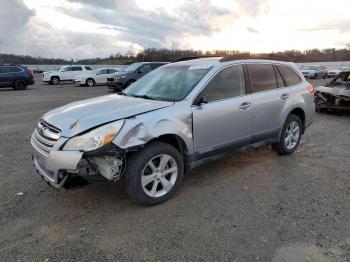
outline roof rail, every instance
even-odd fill
[[[216,55],[199,55],[197,56],[187,56],[181,57],[173,61],[172,63],[178,62],[191,60],[203,58],[222,58],[222,56]]]
[[[221,62],[225,62],[237,60],[248,59],[250,58],[250,55],[244,54],[233,54],[231,55],[227,55],[223,57],[218,61]]]

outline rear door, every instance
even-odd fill
[[[70,77],[72,77],[69,79],[72,79],[77,76],[82,75],[84,73],[88,73],[89,71],[87,72],[83,71],[83,70],[82,66],[73,66],[72,69]]]
[[[253,136],[252,141],[255,143],[264,140],[278,137],[281,126],[281,118],[286,100],[289,99],[290,94],[283,88],[285,84],[280,74],[272,64],[254,63],[246,64],[250,82],[250,91],[252,95],[253,108],[252,133]]]
[[[233,65],[220,70],[210,81],[196,99],[195,101],[204,100],[204,103],[197,103],[196,101],[192,107],[193,117],[193,135],[195,156],[196,160],[208,157],[222,152],[249,144],[251,139],[252,107],[251,96],[246,94],[246,85],[243,65]]]

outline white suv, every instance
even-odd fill
[[[75,65],[73,66],[63,66],[57,70],[55,71],[44,72],[42,76],[43,83],[44,82],[48,82],[46,83],[57,85],[62,81],[73,81],[74,78],[79,75],[86,74],[90,72],[92,72],[92,68],[89,66],[79,65]]]

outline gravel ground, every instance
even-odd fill
[[[324,114],[317,114],[314,123],[307,131],[298,150],[293,155],[281,157],[274,153],[269,147],[253,150],[204,165],[187,174],[176,195],[169,201],[161,205],[146,208],[134,204],[129,198],[121,185],[107,182],[72,190],[56,190],[49,187],[35,174],[31,161],[30,136],[37,121],[44,112],[72,101],[110,93],[105,86],[89,88],[66,84],[59,88],[42,84],[38,77],[37,84],[24,91],[0,89],[0,261],[148,261],[152,260],[193,261],[350,261],[350,117]],[[314,83],[319,84],[323,80],[318,80]]]

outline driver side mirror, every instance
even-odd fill
[[[206,96],[204,95],[202,96],[201,96],[197,99],[194,101],[194,105],[199,106],[203,104],[207,104],[209,102]]]

